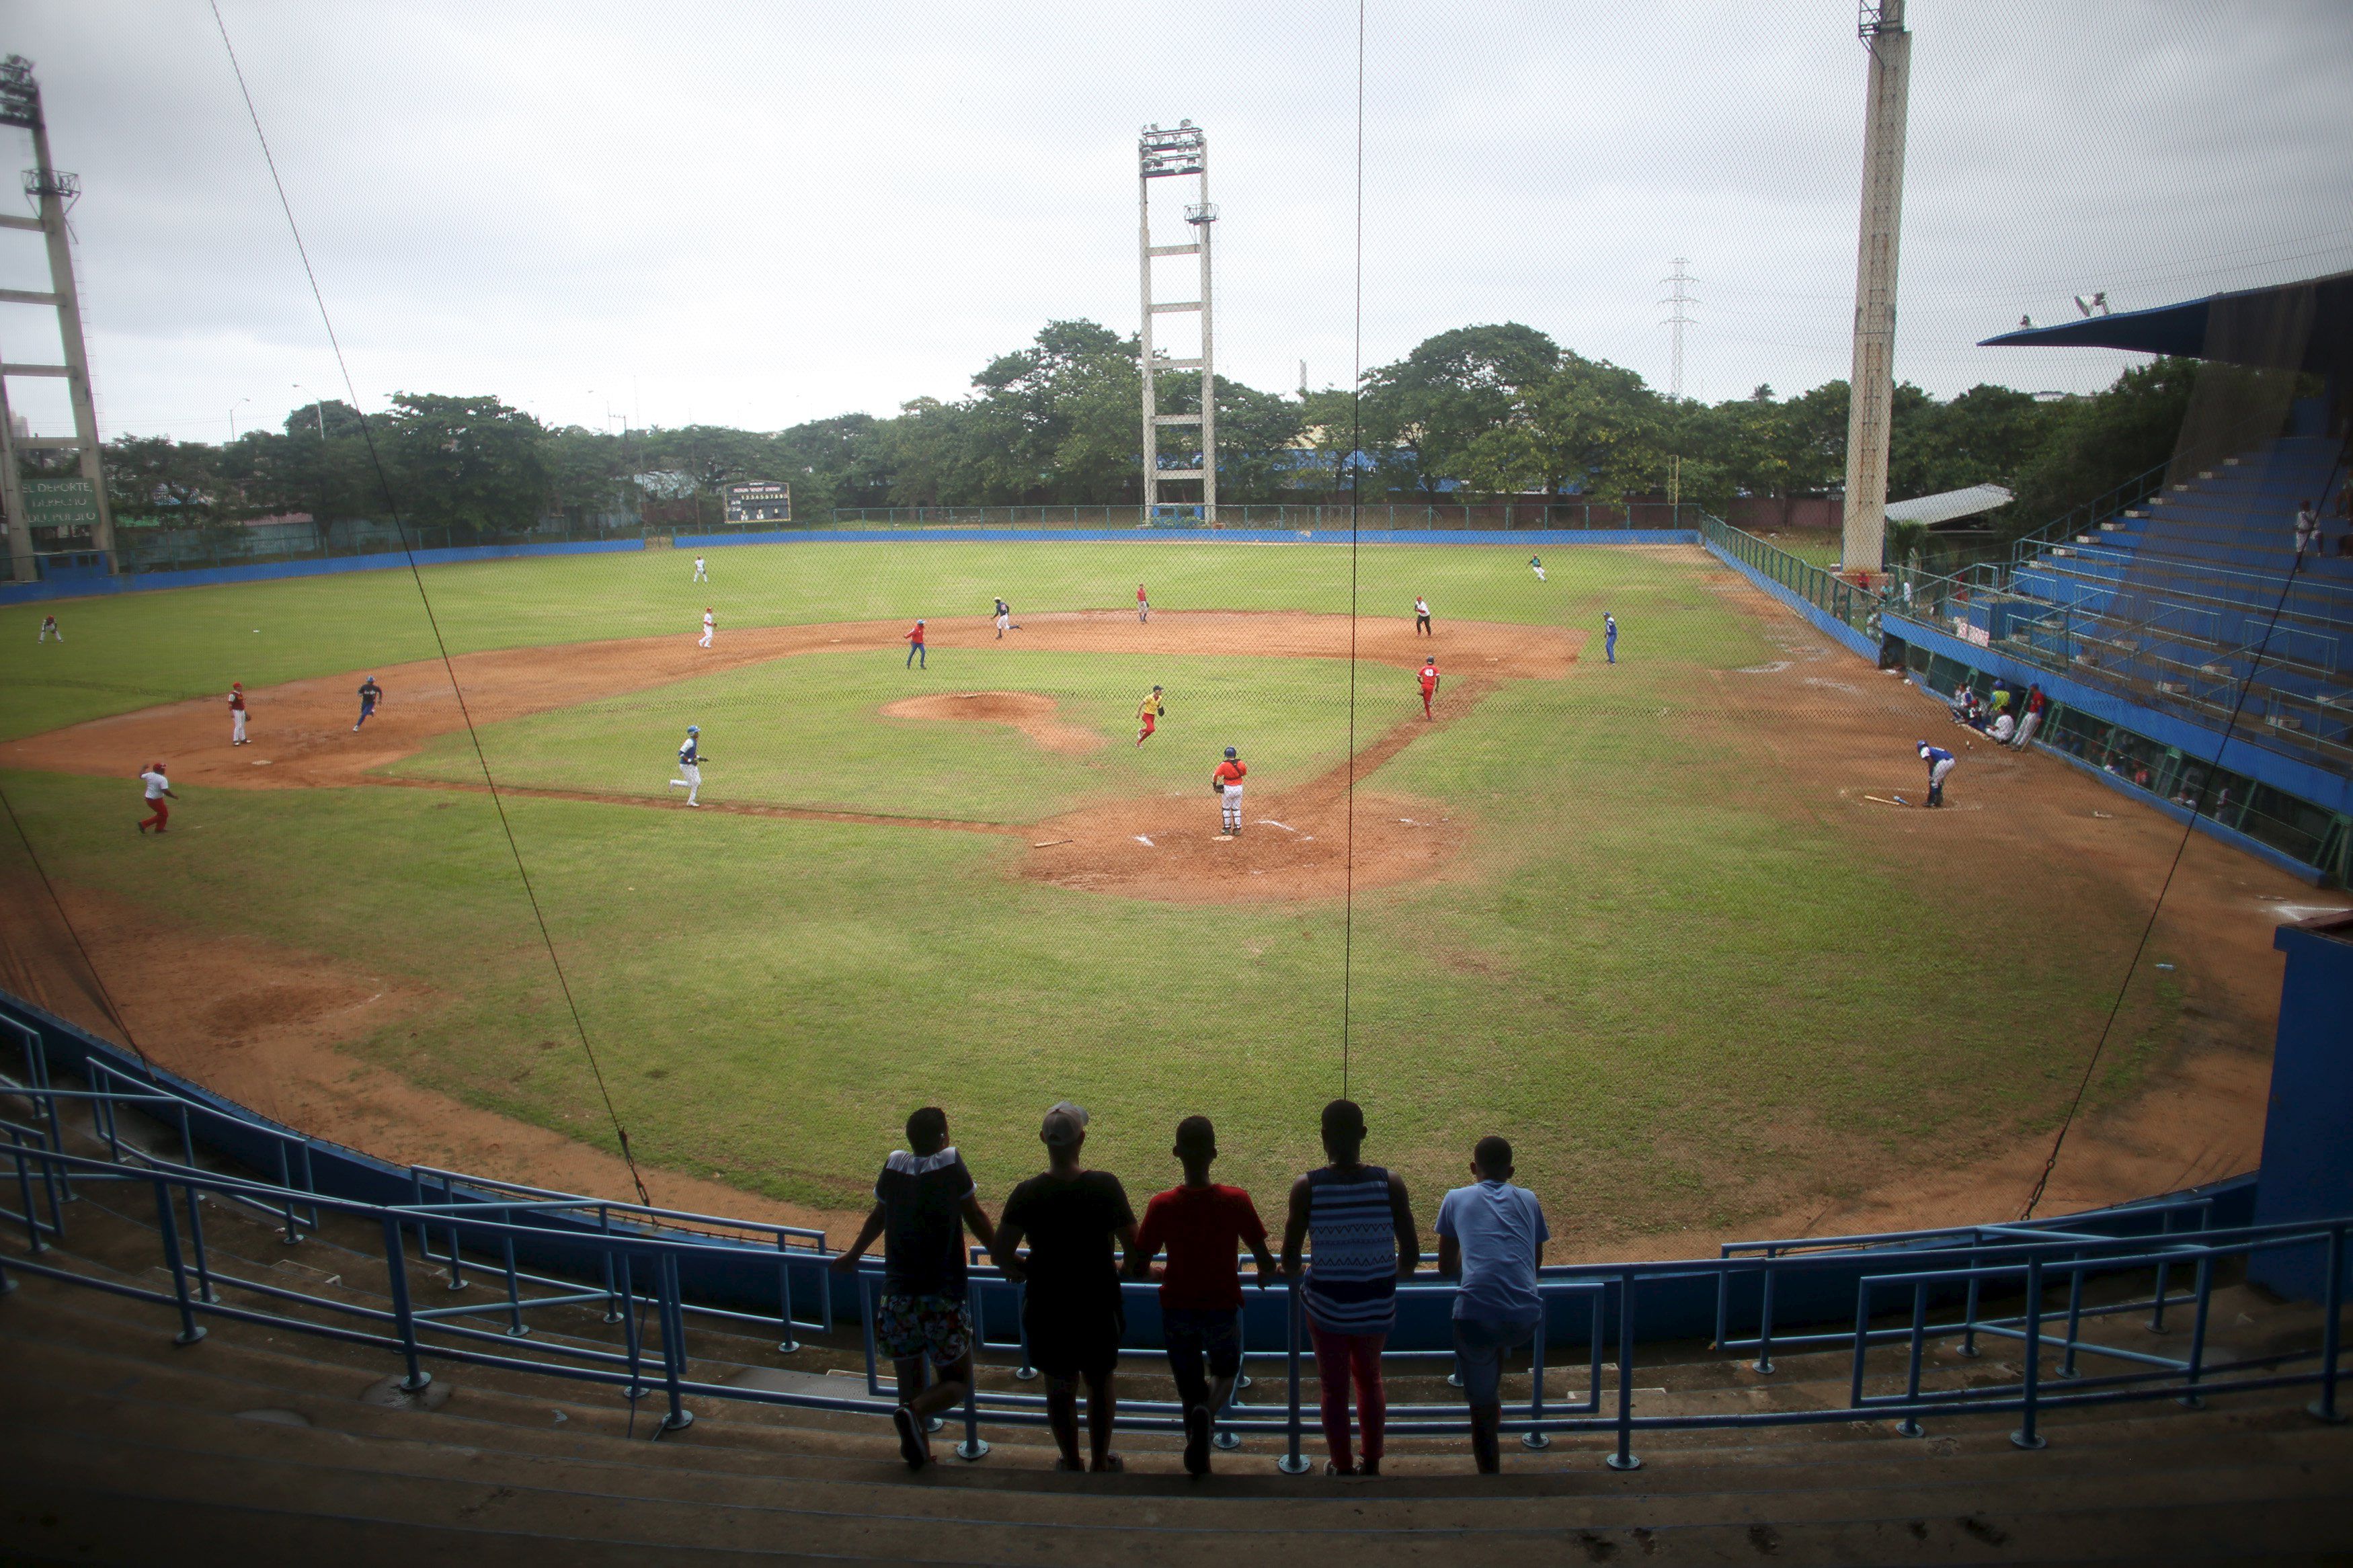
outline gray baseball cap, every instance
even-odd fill
[[[1049,1110],[1044,1119],[1039,1136],[1042,1142],[1050,1146],[1068,1146],[1081,1142],[1089,1120],[1088,1113],[1082,1107],[1068,1100],[1060,1100]]]

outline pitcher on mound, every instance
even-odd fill
[[[1243,780],[1248,771],[1246,764],[1239,761],[1236,748],[1229,746],[1224,749],[1224,760],[1213,773],[1212,788],[1221,800],[1222,836],[1229,837],[1238,836],[1241,823],[1241,810],[1244,788]]]

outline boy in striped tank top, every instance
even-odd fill
[[[1321,1416],[1330,1456],[1326,1474],[1377,1476],[1384,1447],[1385,1396],[1379,1357],[1395,1320],[1395,1283],[1412,1275],[1419,1258],[1418,1235],[1405,1184],[1392,1172],[1360,1162],[1366,1127],[1360,1107],[1343,1099],[1327,1103],[1322,1116],[1322,1139],[1332,1163],[1298,1179],[1292,1189],[1282,1264],[1302,1293],[1321,1384]],[[1361,1436],[1361,1465],[1352,1456],[1349,1405],[1353,1382]],[[1309,1243],[1311,1258],[1302,1279],[1302,1242]]]

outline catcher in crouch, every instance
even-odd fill
[[[1246,764],[1239,761],[1236,748],[1229,746],[1224,749],[1224,760],[1216,769],[1211,781],[1213,792],[1220,797],[1223,833],[1228,838],[1238,835],[1241,825],[1241,810],[1244,786],[1243,780],[1248,771]]]
[[[1137,711],[1140,726],[1135,743],[1138,748],[1156,730],[1156,717],[1165,715],[1162,686],[1155,684],[1143,700]]]

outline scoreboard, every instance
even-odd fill
[[[725,521],[731,523],[755,521],[791,521],[791,502],[789,483],[759,481],[733,484],[724,488]]]

